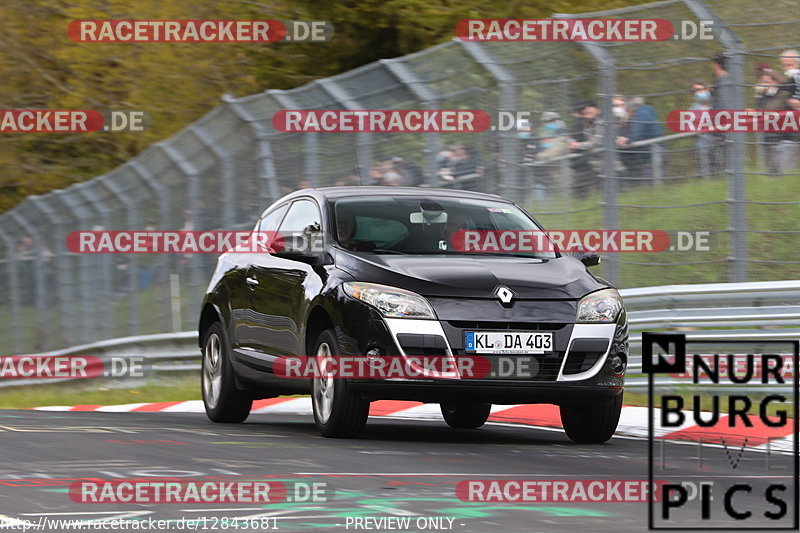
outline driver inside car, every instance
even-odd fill
[[[355,215],[348,211],[340,210],[336,211],[337,218],[336,223],[337,237],[340,245],[344,248],[351,251],[370,251],[375,247],[374,243],[353,240],[357,230],[357,224]]]
[[[463,249],[464,241],[464,237],[457,232],[469,229],[470,225],[468,217],[463,214],[450,214],[442,229],[441,235],[442,239],[439,244],[439,248],[443,250],[454,250]]]

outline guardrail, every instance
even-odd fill
[[[641,331],[681,331],[691,340],[759,339],[784,340],[800,340],[800,279],[787,281],[656,286],[621,290],[628,314],[631,350],[627,388],[638,388],[646,386],[646,380],[641,377]],[[104,360],[114,356],[142,357],[148,362],[151,373],[182,371],[199,371],[200,354],[196,331],[117,338],[36,355],[73,355],[96,356]],[[13,380],[0,381],[0,387],[50,383],[57,380]]]

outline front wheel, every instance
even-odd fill
[[[473,429],[483,426],[488,419],[491,409],[491,404],[477,403],[456,403],[454,404],[444,403],[440,405],[442,414],[446,423],[451,427],[459,429]]]
[[[238,423],[243,421],[248,417],[252,404],[252,399],[243,392],[237,389],[226,336],[220,323],[215,321],[206,332],[203,344],[202,373],[202,396],[206,413],[209,419],[215,422],[226,423]]]
[[[613,436],[618,424],[621,412],[623,394],[619,394],[612,400],[604,403],[591,405],[566,405],[560,407],[561,418],[562,424],[567,435],[573,442],[599,444],[607,441]]]
[[[312,405],[315,422],[319,431],[324,437],[355,437],[364,427],[368,418],[370,402],[361,398],[357,393],[352,390],[344,378],[336,378],[331,375],[325,375],[321,372],[319,376],[315,376],[312,381]],[[326,360],[331,360],[340,353],[334,332],[326,329],[320,336],[315,345],[315,353],[317,360],[317,369],[335,366],[331,364],[322,364]]]

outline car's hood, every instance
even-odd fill
[[[337,266],[344,269],[360,281],[379,283],[407,289],[426,296],[473,298],[494,298],[494,291],[499,286],[505,286],[515,291],[517,299],[578,299],[588,293],[607,286],[588,273],[584,265],[574,258],[568,256],[547,260],[539,260],[516,257],[448,256],[439,255],[417,256],[385,255],[358,253],[340,253],[337,258]]]

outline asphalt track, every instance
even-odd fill
[[[317,434],[310,415],[253,414],[243,425],[213,424],[202,414],[164,413],[49,412],[12,410],[0,411],[2,462],[0,477],[0,513],[7,526],[17,520],[36,522],[42,517],[76,519],[206,519],[197,530],[222,531],[221,518],[274,517],[278,531],[399,531],[386,527],[354,528],[354,517],[410,517],[412,526],[404,531],[504,532],[645,531],[647,527],[647,504],[611,502],[507,503],[463,502],[455,496],[455,483],[468,479],[550,479],[647,480],[648,441],[617,436],[604,446],[571,444],[562,431],[491,423],[478,430],[453,430],[440,421],[371,419],[361,438],[349,440],[326,439]],[[153,477],[184,477],[198,480],[213,476],[223,479],[256,478],[325,482],[333,498],[326,502],[306,503],[286,501],[278,504],[90,504],[73,502],[68,495],[69,485],[82,478],[115,479]],[[745,450],[707,447],[700,454],[696,445],[671,443],[665,449],[665,464],[682,472],[761,482],[787,477],[792,472],[779,469],[788,456]],[[759,512],[769,508],[759,491],[736,496],[737,505]],[[414,521],[421,517],[449,517],[437,528],[417,528]],[[699,524],[695,516],[686,518],[684,525]],[[704,465],[697,469],[699,454]],[[730,467],[738,456],[736,469]]]

